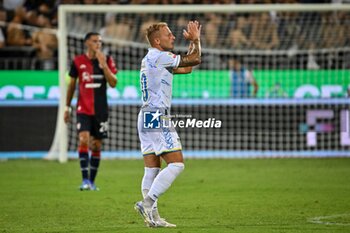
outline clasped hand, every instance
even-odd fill
[[[202,27],[199,23],[198,21],[190,21],[187,26],[187,30],[185,29],[184,28],[183,35],[186,40],[192,41],[192,42],[200,39],[201,27]]]

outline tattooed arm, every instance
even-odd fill
[[[184,37],[189,40],[191,41],[190,44],[189,50],[187,55],[181,56],[180,62],[178,68],[174,69],[174,73],[180,74],[191,73],[192,71],[192,67],[201,63],[201,52],[200,35],[201,27],[197,21],[190,21],[187,27],[187,32],[185,29],[184,33]]]

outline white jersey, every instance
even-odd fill
[[[140,75],[140,79],[142,95],[143,107],[159,108],[170,109],[171,105],[172,91],[173,69],[178,67],[180,60],[180,55],[176,55],[170,52],[166,51],[161,51],[155,48],[149,48],[147,55],[143,58],[141,66]]]

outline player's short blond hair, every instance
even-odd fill
[[[153,45],[153,39],[154,39],[156,35],[158,35],[159,32],[161,28],[168,26],[167,23],[163,22],[161,22],[153,24],[147,28],[146,33],[146,37],[148,41],[151,46]]]

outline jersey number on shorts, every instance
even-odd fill
[[[108,121],[104,122],[102,122],[100,123],[100,127],[99,132],[102,133],[106,132],[108,129]]]

